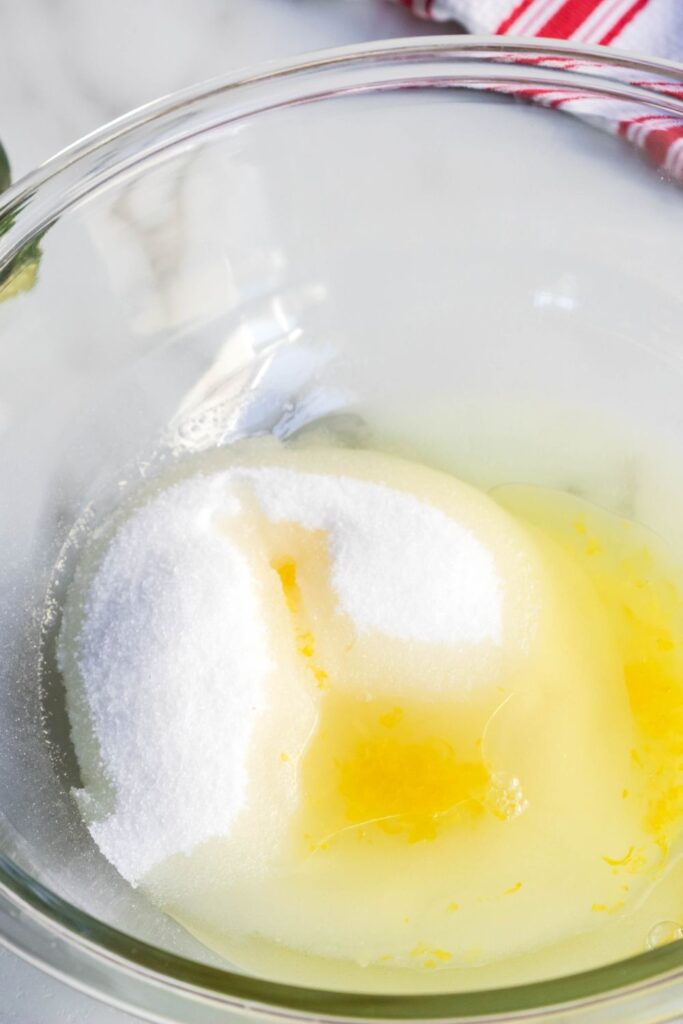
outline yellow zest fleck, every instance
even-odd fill
[[[579,519],[574,521],[573,525],[576,532],[581,535],[585,535],[587,531],[586,524],[581,520]]]
[[[315,656],[315,638],[311,630],[306,628],[305,617],[302,613],[302,598],[297,576],[297,567],[295,561],[289,557],[271,564],[278,576],[287,608],[294,621],[296,645],[299,654],[310,661]],[[311,662],[308,667],[314,679],[318,689],[325,690],[329,688],[328,672]]]
[[[312,668],[317,687],[322,690],[329,688],[329,683],[328,674],[323,670],[319,668]]]
[[[599,542],[594,538],[590,538],[587,543],[585,549],[585,554],[590,557],[602,553],[602,548]]]
[[[625,855],[620,858],[611,858],[607,856],[603,856],[602,858],[604,862],[611,866],[622,866],[628,864],[632,857],[635,851],[635,847],[631,846]]]
[[[455,912],[459,910],[459,904],[455,902],[453,902],[448,904],[447,908],[446,908],[448,912]]]
[[[603,904],[596,903],[592,905],[591,910],[594,912],[602,913],[603,912],[612,914],[616,913],[623,908],[625,904],[625,900],[620,900],[611,906]]]
[[[415,958],[424,956],[428,956],[433,959],[424,962],[423,967],[436,967],[438,962],[446,963],[452,961],[452,953],[444,949],[429,947],[420,941],[410,952],[410,956]]]
[[[281,561],[273,564],[273,568],[279,577],[285,602],[290,613],[295,616],[299,611],[301,604],[301,594],[297,579],[296,563],[291,559],[285,559]]]
[[[314,638],[310,631],[300,633],[297,639],[297,648],[300,654],[307,658],[313,657],[314,651]]]
[[[504,896],[513,894],[519,891],[522,887],[523,883],[519,881],[512,886],[506,890],[505,890],[503,894]]]
[[[281,762],[288,762],[289,760],[289,755],[285,752],[284,751],[280,753],[279,757]]]

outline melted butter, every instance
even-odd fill
[[[318,733],[304,761],[302,776],[306,802],[304,832],[313,848],[328,845],[352,829],[358,842],[371,842],[375,829],[408,842],[432,841],[456,820],[469,823],[483,813],[491,777],[479,750],[467,749],[455,728],[449,729],[437,707],[415,704],[396,706],[386,702],[331,693],[326,697]]]
[[[372,686],[358,695],[330,685],[330,674],[316,658],[316,641],[300,586],[296,559],[286,556],[272,561],[292,623],[296,646],[317,688],[326,691],[322,698],[319,725],[301,766],[304,805],[298,829],[308,852],[324,851],[343,839],[369,844],[377,830],[410,843],[434,839],[446,829],[472,822],[489,809],[501,817],[512,816],[519,807],[519,793],[513,799],[495,779],[484,757],[483,744],[486,728],[501,700],[491,712],[490,700],[453,708],[453,701],[403,701],[399,704],[374,697]]]
[[[636,785],[622,790],[622,799],[644,801],[643,829],[656,840],[664,865],[672,843],[680,836],[683,819],[683,602],[679,572],[658,536],[638,524],[610,514],[569,495],[528,487],[505,487],[496,492],[499,501],[513,513],[559,543],[580,564],[595,587],[607,613],[617,645],[637,739],[630,753],[636,772]],[[613,865],[633,872],[644,865],[642,852],[633,847],[621,861],[613,861]]]

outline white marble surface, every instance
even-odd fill
[[[410,34],[444,31],[416,20],[408,12],[379,0],[104,0],[24,0],[0,5],[0,36],[3,56],[0,62],[0,137],[9,155],[15,179],[83,135],[132,108],[190,84],[261,61],[289,57],[307,50]],[[0,948],[0,1024],[124,1024],[134,1018],[88,999]]]
[[[0,65],[0,136],[10,156],[16,176],[21,175],[65,146],[104,123],[141,104],[201,80],[265,60],[292,56],[307,50],[416,33],[445,31],[414,18],[409,12],[381,0],[147,0],[24,0],[0,5],[0,34],[4,52]]]

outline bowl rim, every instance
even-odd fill
[[[621,99],[632,98],[683,116],[683,66],[667,61],[654,61],[603,48],[494,37],[440,35],[356,45],[320,51],[300,59],[266,64],[256,69],[213,79],[147,104],[87,135],[11,186],[0,200],[0,270],[65,212],[105,183],[192,137],[185,128],[171,140],[136,151],[136,160],[120,159],[119,146],[151,125],[163,125],[174,116],[216,98],[227,101],[257,85],[278,88],[280,83],[315,78],[314,91],[301,89],[280,104],[267,90],[251,108],[202,127],[201,132],[282,106],[386,87],[371,79],[364,90],[357,84],[325,91],[319,81],[334,72],[362,69],[366,77],[374,66],[395,65],[398,73],[389,86],[398,90],[418,67],[445,67],[431,79],[415,79],[421,85],[432,88],[449,67],[446,84],[454,88],[474,75],[481,89],[504,69],[540,69],[540,80],[556,82],[569,75],[587,91]],[[506,1020],[537,1017],[556,1010],[564,1015],[572,1007],[586,1007],[683,979],[683,943],[675,943],[587,971],[515,986],[466,992],[387,995],[329,990],[284,984],[205,965],[151,945],[101,922],[49,890],[0,851],[0,908],[22,922],[22,929],[42,929],[86,957],[94,958],[151,985],[182,990],[187,998],[213,999],[214,1012],[221,1007],[288,1017],[314,1016],[319,1020],[393,1019]],[[647,77],[677,87],[681,98],[653,88]],[[33,957],[43,968],[60,973],[48,954]],[[9,945],[30,958],[30,942],[13,942],[4,936]],[[49,193],[30,216],[33,204],[49,186]],[[580,68],[556,68],[554,63],[578,62]],[[91,989],[102,998],[108,998],[96,985]],[[61,976],[74,983],[75,979],[62,971]]]

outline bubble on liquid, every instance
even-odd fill
[[[507,777],[499,773],[495,773],[491,780],[491,790],[489,796],[490,806],[496,816],[504,820],[510,820],[522,814],[528,808],[528,802],[523,791],[521,781],[516,777]]]
[[[674,921],[664,921],[656,924],[650,931],[647,936],[646,945],[649,950],[652,950],[683,938],[683,927],[678,923]]]

